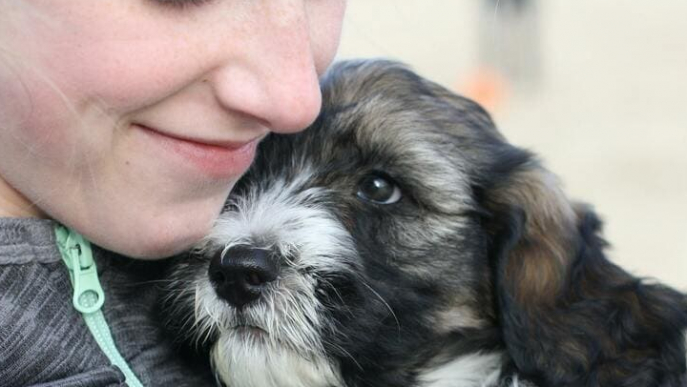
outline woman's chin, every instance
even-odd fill
[[[220,210],[204,211],[200,208],[194,213],[172,212],[166,216],[134,214],[134,218],[130,218],[126,221],[115,220],[109,224],[127,226],[111,227],[92,225],[81,229],[96,230],[94,234],[86,235],[92,242],[104,248],[132,258],[148,260],[162,259],[182,253],[190,249],[208,234]]]
[[[178,239],[171,239],[167,241],[162,240],[158,241],[153,241],[147,240],[137,244],[136,246],[132,245],[125,249],[119,249],[118,253],[119,253],[128,257],[143,260],[158,260],[163,259],[188,251],[202,236],[200,238],[186,241],[182,241]]]

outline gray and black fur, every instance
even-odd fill
[[[230,387],[347,387],[596,386],[671,387],[687,385],[684,334],[687,324],[687,306],[684,295],[665,286],[636,279],[605,258],[599,220],[589,207],[568,201],[555,178],[532,154],[508,143],[481,107],[415,74],[403,66],[386,60],[337,63],[323,81],[323,112],[310,129],[298,135],[272,136],[262,143],[256,163],[236,187],[212,233],[192,256],[176,264],[165,305],[168,324],[174,331],[208,349],[216,375]]]

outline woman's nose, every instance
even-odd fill
[[[251,15],[252,23],[260,23],[260,28],[253,28],[254,33],[244,42],[240,42],[240,49],[234,49],[233,55],[226,58],[225,63],[214,71],[213,78],[215,95],[220,104],[226,108],[261,120],[271,131],[287,133],[300,131],[312,123],[318,115],[321,105],[321,96],[317,68],[318,60],[317,43],[312,41],[313,36],[303,1],[274,1],[261,12],[255,15]]]

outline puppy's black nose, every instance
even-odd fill
[[[253,248],[243,245],[239,245],[230,248],[224,252],[220,251],[211,261],[209,269],[209,277],[218,295],[236,307],[241,308],[245,305],[259,298],[266,284],[277,279],[279,272],[279,266],[268,250]]]

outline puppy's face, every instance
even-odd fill
[[[532,160],[529,154],[507,144],[482,109],[413,74],[401,66],[385,62],[348,63],[334,68],[324,82],[324,106],[320,118],[306,133],[290,136],[273,136],[262,143],[256,163],[235,189],[213,231],[194,254],[176,267],[168,301],[169,321],[180,332],[209,347],[214,370],[227,385],[243,387],[298,386],[380,386],[421,384],[422,373],[464,354],[505,350],[502,311],[526,299],[530,309],[551,306],[566,281],[571,251],[574,255],[580,211],[571,206],[556,186],[555,180]],[[474,372],[498,372],[497,366],[486,366]],[[505,288],[505,295],[493,290]]]

